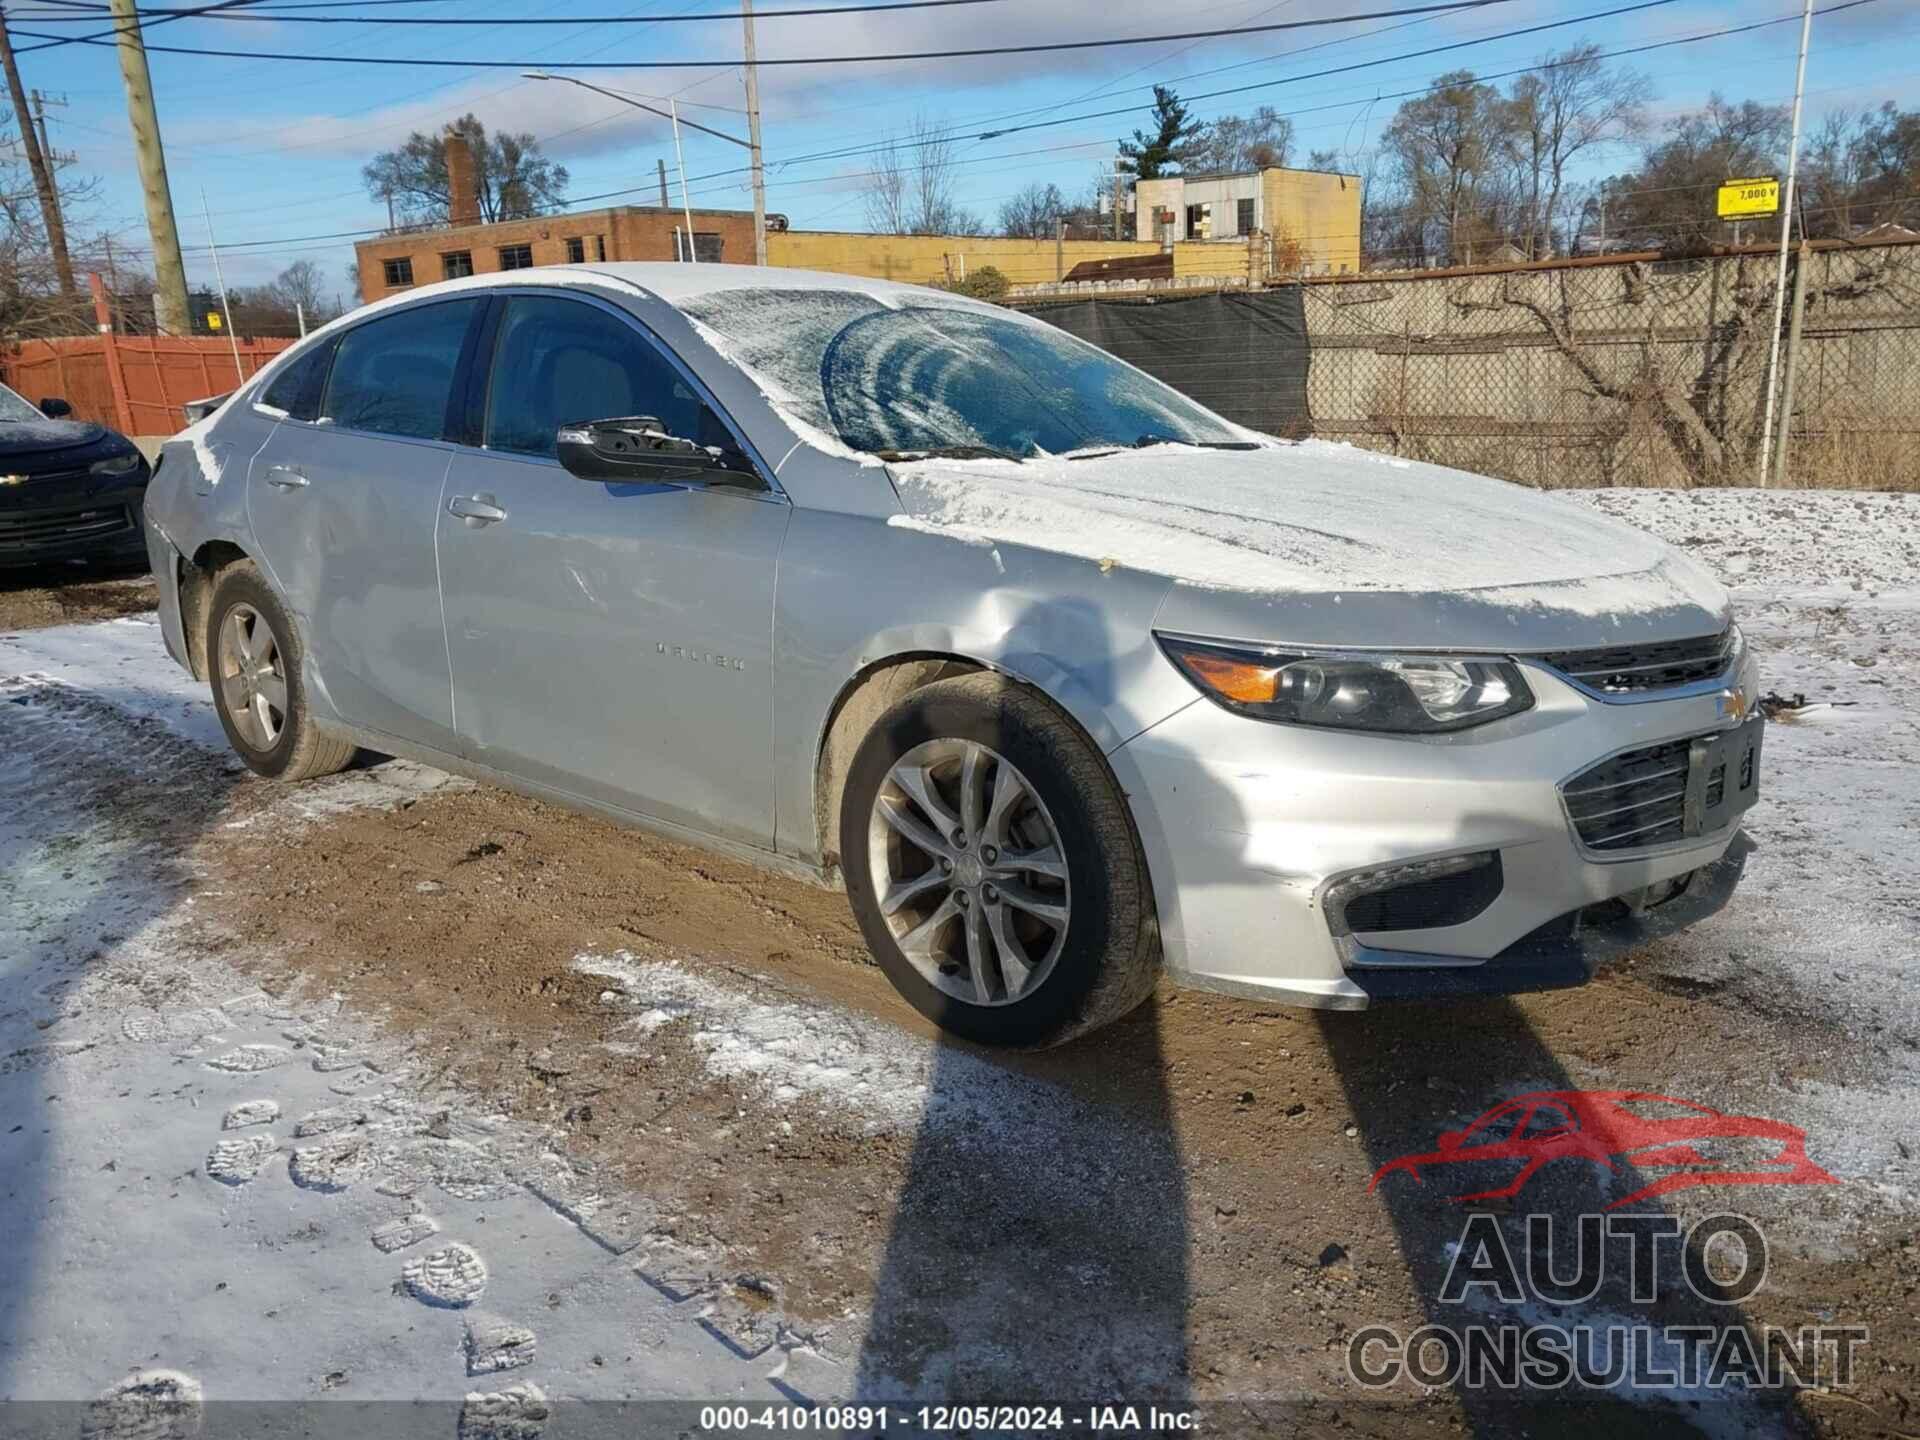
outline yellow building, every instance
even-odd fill
[[[1081,240],[1021,239],[986,236],[934,236],[791,230],[768,233],[768,265],[833,272],[911,283],[955,282],[988,265],[1000,271],[1013,286],[1056,281],[1082,261],[1160,252],[1158,243],[1123,240]]]
[[[1173,248],[1176,274],[1248,274],[1250,265],[1256,277],[1291,273],[1336,274],[1360,270],[1361,179],[1357,175],[1276,167],[1233,174],[1175,176],[1135,182],[1134,226],[1136,239]]]

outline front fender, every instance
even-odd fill
[[[947,657],[989,668],[1034,686],[1060,705],[1106,754],[1195,699],[1193,689],[1163,657],[1152,637],[1153,617],[1171,585],[1167,578],[1021,545],[977,543],[888,523],[887,519],[799,509],[782,552],[774,628],[774,729],[777,847],[785,853],[818,860],[815,789],[820,753],[834,714],[865,677],[896,658]]]

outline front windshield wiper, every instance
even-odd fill
[[[960,444],[947,446],[873,451],[878,458],[890,462],[906,462],[937,458],[950,459],[999,459],[1021,464],[1022,457],[996,447],[980,444]]]
[[[1258,442],[1246,441],[1220,441],[1196,440],[1148,432],[1137,438],[1131,448],[1144,448],[1161,444],[1173,444],[1199,448],[1226,450],[1254,450],[1260,448]]]
[[[1123,449],[1140,449],[1162,444],[1182,445],[1191,447],[1230,450],[1252,450],[1260,448],[1257,442],[1188,440],[1166,435],[1149,433],[1142,435],[1130,444],[1124,445],[1118,442],[1094,441],[1087,448],[1078,449],[1063,456],[1067,461],[1078,461],[1102,458],[1120,453]]]

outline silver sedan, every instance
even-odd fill
[[[926,289],[801,272],[712,265],[606,264],[484,276],[427,287],[358,311],[308,338],[166,446],[145,510],[168,650],[208,684],[234,749],[257,773],[295,781],[342,768],[360,749],[407,756],[707,845],[846,890],[874,955],[909,1002],[952,1032],[992,1044],[1054,1044],[1126,1014],[1165,976],[1234,994],[1334,1008],[1580,983],[1608,953],[1720,907],[1737,880],[1759,771],[1754,669],[1719,585],[1679,553],[1582,508],[1497,481],[1314,441],[1286,443],[1236,427],[1137,370],[1033,318]]]

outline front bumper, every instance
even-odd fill
[[[1479,729],[1430,739],[1363,735],[1253,722],[1202,699],[1117,749],[1110,758],[1133,810],[1151,872],[1168,968],[1178,981],[1239,995],[1328,1008],[1356,1009],[1387,1000],[1515,993],[1584,983],[1611,956],[1704,918],[1728,902],[1750,849],[1737,818],[1718,830],[1623,854],[1594,855],[1582,849],[1569,822],[1559,786],[1606,755],[1728,729],[1728,691],[1751,698],[1758,677],[1749,656],[1723,689],[1625,705],[1598,700],[1537,665],[1526,665],[1535,709]],[[1351,933],[1328,910],[1328,892],[1344,876],[1489,852],[1498,854],[1499,894],[1466,921],[1429,928]]]
[[[122,476],[96,476],[83,467],[10,476],[0,492],[0,568],[103,559],[131,562],[147,550],[140,517],[150,473],[145,461]]]

